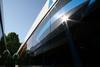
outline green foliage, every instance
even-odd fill
[[[4,36],[2,36],[0,40],[0,54],[2,54],[2,52],[6,49],[5,45]]]
[[[18,35],[14,32],[9,33],[6,37],[6,41],[7,47],[11,54],[12,55],[16,52],[17,52],[18,49],[21,44],[20,44]]]

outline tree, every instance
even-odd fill
[[[11,54],[12,55],[16,52],[17,52],[18,49],[21,44],[19,41],[18,33],[17,35],[15,32],[13,32],[9,33],[6,37],[6,41],[7,47]]]
[[[0,56],[6,48],[4,38],[4,36],[2,36],[0,40]]]
[[[9,51],[6,47],[5,40],[5,35],[3,35],[0,40],[0,65],[12,65],[12,57]]]

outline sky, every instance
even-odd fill
[[[15,32],[19,35],[20,41],[21,42],[23,42],[25,37],[27,33],[31,27],[35,19],[38,15],[40,11],[44,5],[46,1],[47,0],[3,0],[3,14],[4,18],[3,19],[5,27],[5,33],[8,34],[10,32]]]

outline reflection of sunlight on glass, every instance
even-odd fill
[[[62,22],[65,22],[70,19],[67,19],[70,17],[68,16],[63,15],[61,18],[62,20]]]
[[[68,25],[67,21],[70,20],[69,17],[69,15],[63,15],[61,18],[62,24],[66,25],[67,29],[69,28]]]

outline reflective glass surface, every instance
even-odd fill
[[[27,46],[28,51],[31,47],[36,47],[37,44],[39,44],[45,37],[46,39],[46,36],[50,34],[52,27],[51,26],[52,20],[51,22],[51,17],[55,15],[56,12],[60,10],[63,6],[69,2],[71,1],[69,0],[65,0],[61,1],[62,0],[58,1],[58,2],[53,8],[52,10],[51,8],[51,10],[40,23],[38,27],[36,29],[32,34],[28,41],[27,42],[28,45]],[[60,24],[58,22],[58,24],[56,26]],[[40,45],[37,46],[38,48]],[[54,25],[53,27],[55,28]]]
[[[40,41],[41,43],[41,39],[42,41],[50,32],[50,21],[47,20],[51,17],[49,15],[47,18],[42,21],[42,23],[40,23],[40,24],[36,30],[35,30],[30,38],[27,43],[28,44],[27,49],[31,49],[29,48],[36,46]],[[38,44],[38,46],[39,46],[39,45]]]

